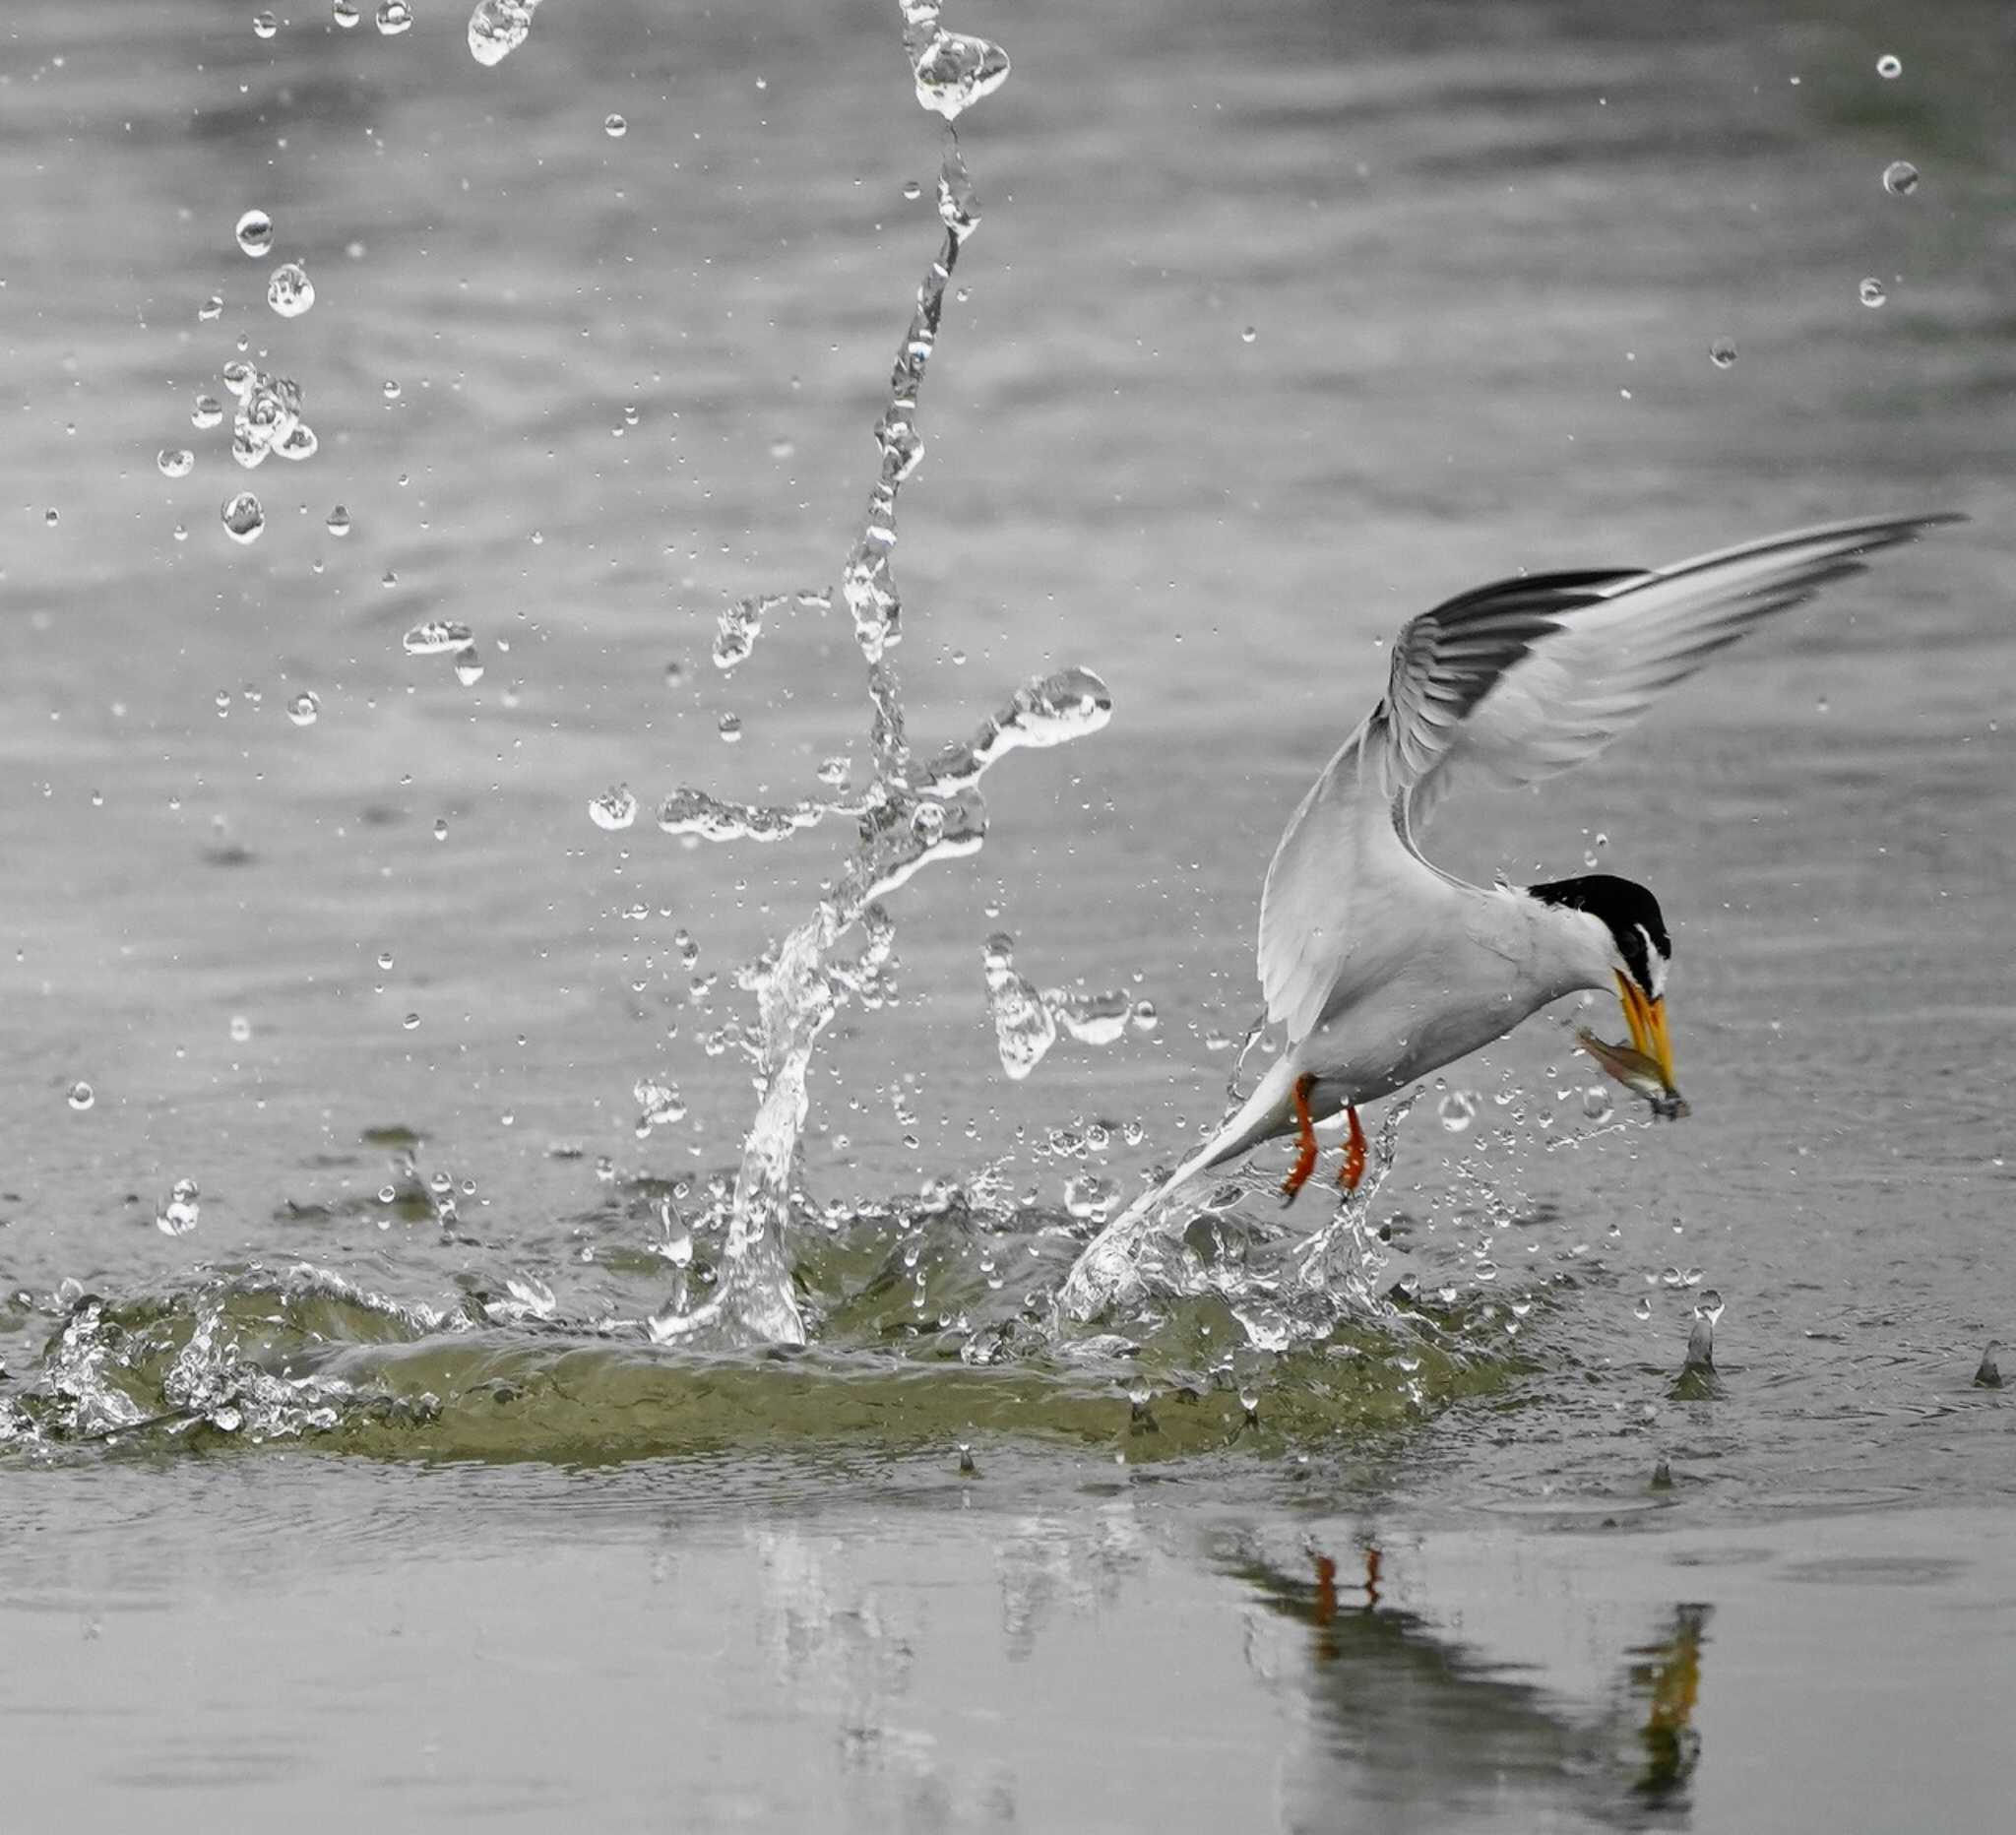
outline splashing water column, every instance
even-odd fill
[[[895,927],[880,903],[926,863],[976,853],[986,836],[986,808],[976,787],[985,769],[1018,746],[1052,746],[1100,729],[1111,715],[1110,695],[1090,671],[1069,670],[1027,684],[965,744],[950,746],[918,777],[908,741],[899,680],[890,655],[902,636],[902,605],[893,571],[899,494],[923,460],[917,407],[953,268],[979,219],[970,177],[955,139],[942,159],[937,202],[945,239],[926,272],[891,373],[888,401],[874,428],[879,459],[861,527],[844,562],[839,587],[867,668],[873,778],[860,796],[766,808],[729,802],[684,788],[661,804],[658,824],[667,833],[710,840],[775,840],[844,809],[859,819],[856,854],[830,895],[784,941],[754,979],[762,1028],[756,1056],[763,1098],[744,1143],[715,1299],[687,1312],[681,1294],[646,1324],[654,1340],[802,1344],[806,1336],[786,1245],[791,1169],[807,1113],[806,1076],[815,1044],[848,993],[876,986],[890,960]],[[904,4],[905,38],[922,104],[950,119],[1006,80],[1007,59],[997,46],[940,32],[936,4]],[[728,671],[747,660],[774,611],[830,608],[832,595],[800,593],[745,599],[722,617],[713,653],[718,667]],[[856,927],[866,940],[852,961],[832,959],[836,944]]]

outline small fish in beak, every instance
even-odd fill
[[[1609,1044],[1584,1028],[1577,1028],[1575,1036],[1579,1046],[1598,1062],[1604,1071],[1629,1092],[1647,1101],[1657,1118],[1677,1119],[1690,1113],[1688,1105],[1677,1089],[1669,1082],[1658,1059],[1630,1045]]]

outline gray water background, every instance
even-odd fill
[[[1111,1746],[1130,1787],[1086,1825],[1167,1819],[1187,1777],[1155,1743],[1150,1624],[1165,1592],[1217,1614],[1185,1659],[1255,1719],[1246,1739],[1319,1711],[1321,1661],[1298,1649],[1263,1686],[1237,1643],[1251,1583],[1226,1577],[1216,1512],[1288,1571],[1300,1538],[1371,1514],[1389,1539],[1453,1533],[1491,1512],[1566,1551],[1555,1526],[1640,1502],[1655,1458],[1685,1482],[1664,1517],[1724,1550],[1874,1537],[1846,1615],[1825,1588],[1770,1594],[1808,1678],[1847,1673],[1876,1596],[1951,1614],[1952,1667],[1902,1672],[1878,1692],[1944,1704],[2010,1650],[2007,1409],[1967,1381],[1987,1337],[2012,1334],[2008,421],[2011,25],[1993,8],[1042,8],[947,22],[1002,38],[1016,75],[962,129],[985,217],[960,277],[927,403],[925,471],[906,497],[904,650],[914,728],[963,733],[1025,676],[1084,663],[1105,676],[1118,714],[1105,734],[990,779],[987,852],[908,889],[899,904],[906,1000],[851,1016],[815,1074],[807,1172],[822,1197],[881,1199],[998,1157],[1054,1203],[1065,1171],[1029,1154],[1042,1130],[1092,1115],[1140,1121],[1119,1178],[1213,1115],[1252,1003],[1250,937],[1258,880],[1287,809],[1378,690],[1380,640],[1415,608],[1514,567],[1654,562],[1836,514],[1957,507],[1975,514],[1756,641],[1673,702],[1640,739],[1543,796],[1459,807],[1437,829],[1440,857],[1518,877],[1573,871],[1599,832],[1603,861],[1662,894],[1678,945],[1673,1029],[1695,1116],[1519,1168],[1500,1291],[1544,1294],[1512,1401],[1460,1410],[1396,1451],[1281,1477],[1270,1461],[1107,1499],[1108,1461],[1002,1449],[991,1490],[927,1468],[969,1518],[904,1508],[922,1468],[701,1474],[758,1526],[722,1529],[693,1474],[584,1479],[590,1549],[692,1525],[689,1610],[734,1649],[765,1590],[747,1537],[825,1534],[894,1551],[874,1585],[973,1667],[975,1699],[1027,1711],[1012,1635],[960,1630],[932,1603],[1027,1544],[1069,1597],[1103,1598],[1100,1525],[1153,1522],[1156,1573],[1110,1610]],[[649,801],[679,784],[790,796],[828,752],[862,751],[858,664],[841,619],[781,628],[736,676],[705,660],[724,601],[832,580],[869,473],[888,354],[934,235],[935,124],[917,111],[881,7],[710,11],[556,0],[513,58],[479,71],[444,10],[412,32],[291,19],[270,43],[237,6],[18,7],[0,70],[0,351],[12,411],[1,627],[12,950],[3,959],[8,1293],[128,1290],[198,1261],[301,1256],[408,1297],[437,1297],[472,1260],[549,1279],[565,1310],[592,1313],[611,1217],[593,1164],[668,1172],[729,1162],[751,1101],[732,1061],[701,1052],[669,933],[685,924],[723,972],[799,915],[839,843],[698,853],[594,829],[587,799],[626,779]],[[411,1540],[359,1535],[389,1486],[563,1614],[621,1614],[546,1537],[558,1478],[253,1458],[236,1466],[6,1477],[16,1528],[47,1532],[14,1598],[72,1654],[98,1601],[225,1624],[214,1581],[244,1536],[284,1551],[251,1593],[320,1601],[275,1661],[311,1672],[373,1590],[411,1604]],[[1031,976],[1154,999],[1155,1037],[1092,1054],[1061,1045],[1027,1086],[1001,1079],[985,1025],[978,947],[1002,926]],[[1484,1534],[1446,1559],[1425,1614],[1461,1622],[1485,1597],[1525,1602],[1507,1658],[1600,1692],[1544,1649],[1685,1550],[1592,1559],[1572,1611]],[[300,469],[232,467],[187,423],[242,331],[300,382],[323,448]],[[472,1180],[481,1248],[324,1210],[385,1177],[360,1132],[390,1122]],[[985,1824],[984,1773],[949,1730],[928,1758],[851,1772],[811,1700],[784,1708],[839,1824],[929,1772],[953,1795],[944,1820]],[[255,205],[319,289],[305,318],[283,323],[230,225]],[[520,1660],[588,1700],[649,1697],[660,1671],[562,1656],[542,1622]],[[1906,1775],[1942,1781],[1954,1822],[1993,1773],[1984,1742],[1901,1735]],[[1533,1027],[1455,1082],[1551,1092],[1588,1078]],[[1674,1399],[1697,1268],[1728,1301],[1712,1401]],[[1463,1145],[1413,1119],[1391,1196],[1429,1221]],[[474,626],[489,668],[474,690],[398,637],[427,616]],[[1009,1768],[1096,1803],[1098,1752],[1038,1737]],[[669,1070],[692,1104],[690,1128],[640,1144],[630,1085]],[[308,1778],[265,1698],[236,1704],[276,1794]],[[1758,1724],[1705,1710],[1700,1791],[1725,1788]],[[1459,1806],[1506,1826],[1581,1826],[1564,1776],[1541,1766],[1553,1824],[1486,1791]],[[1764,1699],[1819,1728],[1734,1649],[1703,1701]],[[445,1634],[419,1666],[430,1698],[469,1685],[472,1651]],[[249,482],[270,526],[252,547],[223,538],[218,501]],[[1852,1731],[1830,1743],[1840,1803],[1863,1802],[1873,1764]],[[11,1301],[4,1356],[18,1381],[49,1327]],[[188,1238],[150,1228],[180,1175],[204,1187]],[[1386,1794],[1393,1826],[1449,1825],[1419,1781]],[[702,1702],[721,1764],[761,1744]],[[229,1769],[195,1767],[181,1802],[233,1799]],[[158,447],[191,446],[195,471],[161,479]],[[1364,1751],[1324,1748],[1332,1795]],[[1889,195],[1884,165],[1912,159],[1911,196]]]

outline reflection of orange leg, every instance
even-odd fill
[[[1319,1625],[1329,1625],[1337,1616],[1337,1571],[1335,1561],[1319,1551],[1312,1550],[1316,1579],[1314,1610],[1315,1622]]]
[[[1347,1108],[1350,1126],[1350,1133],[1343,1166],[1340,1172],[1339,1183],[1347,1192],[1355,1191],[1365,1171],[1368,1152],[1366,1139],[1354,1105]]]
[[[1318,1147],[1308,1103],[1308,1094],[1315,1081],[1314,1075],[1304,1075],[1297,1080],[1293,1088],[1293,1105],[1297,1127],[1298,1156],[1294,1166],[1282,1187],[1285,1204],[1291,1204],[1314,1171],[1318,1157]]]

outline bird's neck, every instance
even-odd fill
[[[1583,989],[1608,990],[1612,983],[1613,945],[1606,927],[1587,912],[1540,900],[1523,887],[1502,888],[1514,914],[1514,925],[1529,952],[1525,966],[1542,996],[1539,1005]]]

